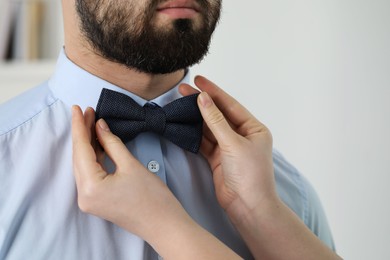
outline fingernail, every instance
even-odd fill
[[[98,123],[99,127],[103,130],[107,132],[110,132],[110,130],[107,124],[104,119],[99,119],[97,123]]]
[[[208,107],[213,104],[213,102],[211,98],[208,94],[209,93],[203,92],[201,93],[200,93],[199,97],[200,103],[204,108]]]
[[[78,107],[77,105],[76,105],[72,105],[71,110],[73,116],[77,111]]]

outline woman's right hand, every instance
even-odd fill
[[[110,132],[109,128],[103,119],[94,124],[95,116],[92,108],[88,108],[84,115],[78,106],[73,106],[72,111],[72,126],[74,171],[78,192],[78,203],[81,210],[87,213],[95,215],[110,221],[144,238],[149,238],[158,228],[157,221],[168,221],[176,215],[187,216],[180,204],[167,187],[158,177],[147,170],[127,149],[120,139]],[[103,152],[97,143],[97,139],[108,156],[112,159],[116,166],[115,172],[111,174],[106,173],[103,164]],[[97,138],[93,138],[95,133]]]

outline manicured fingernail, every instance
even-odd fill
[[[200,103],[204,108],[208,107],[213,104],[213,102],[211,98],[208,94],[209,93],[203,92],[199,94]]]
[[[110,132],[110,130],[107,124],[104,120],[105,119],[99,119],[97,123],[98,123],[99,127],[103,130],[107,132]]]

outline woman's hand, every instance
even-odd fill
[[[71,109],[73,114],[72,123],[73,149],[74,173],[78,190],[78,204],[82,211],[95,215],[115,223],[133,233],[145,238],[149,237],[149,233],[159,228],[152,225],[156,222],[155,218],[173,217],[163,212],[172,212],[179,215],[185,215],[184,211],[179,203],[163,182],[155,175],[150,172],[137,160],[131,154],[119,138],[112,134],[104,120],[99,120],[95,126],[94,122],[95,118],[93,109],[87,108],[84,117],[79,107],[75,106]],[[107,155],[112,159],[116,166],[115,172],[109,175],[105,170],[102,163],[104,156],[94,136],[96,127],[96,136]]]
[[[251,210],[258,206],[277,200],[275,188],[272,155],[272,137],[270,131],[233,98],[204,77],[199,76],[195,78],[195,85],[202,91],[198,99],[199,107],[206,124],[204,131],[204,137],[202,142],[201,151],[209,163],[212,170],[217,199],[221,205],[233,219],[242,215],[244,210]],[[181,85],[181,92],[186,95],[195,91],[188,85]]]
[[[199,107],[206,124],[201,150],[211,166],[217,198],[220,204],[226,211],[235,226],[240,233],[256,259],[340,259],[337,255],[324,245],[304,224],[278,197],[275,187],[272,154],[272,136],[268,129],[253,116],[241,105],[234,99],[211,82],[205,78],[198,76],[195,80],[195,84],[202,92],[198,98]],[[193,93],[197,91],[188,85],[183,84],[180,91],[185,95]]]

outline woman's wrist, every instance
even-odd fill
[[[243,238],[250,249],[254,257],[260,259],[341,259],[318,239],[292,211],[278,198],[274,199],[264,200],[255,207],[250,207],[244,206],[239,203],[230,209],[229,217]],[[280,250],[282,244],[283,250]]]
[[[156,229],[153,235],[146,238],[146,241],[165,259],[242,259],[215,237],[195,222],[183,209],[183,212],[179,212],[166,219],[168,221],[161,221],[160,227]]]
[[[281,201],[275,191],[265,196],[253,196],[245,198],[240,197],[233,201],[226,210],[226,212],[232,222],[236,226],[244,225],[246,226],[254,224],[258,224],[259,218],[263,218],[270,215],[274,214],[279,209],[282,202]]]

